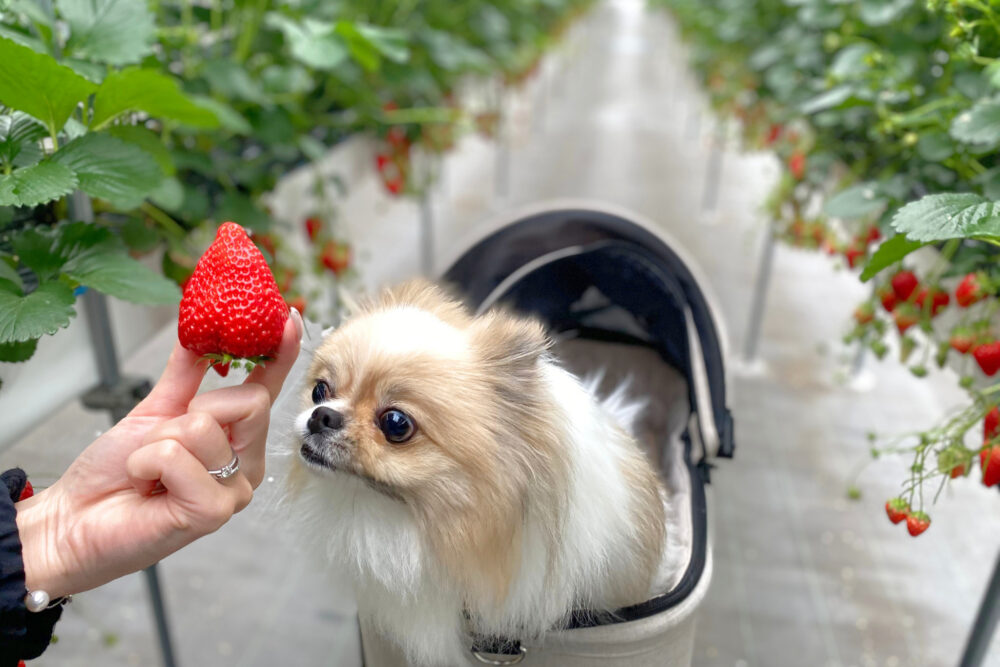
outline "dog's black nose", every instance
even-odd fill
[[[336,431],[342,428],[344,423],[344,419],[343,414],[328,407],[321,406],[315,409],[312,413],[307,423],[307,428],[311,434],[316,434],[325,431]]]

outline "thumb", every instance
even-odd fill
[[[181,346],[179,342],[176,342],[165,369],[151,392],[132,412],[132,416],[168,415],[175,416],[185,413],[190,402],[196,395],[208,365],[199,355]]]

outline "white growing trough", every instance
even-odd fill
[[[490,233],[463,251],[442,277],[465,295],[470,306],[483,311],[498,302],[546,321],[557,343],[555,351],[569,368],[582,375],[604,371],[607,388],[630,376],[633,394],[649,399],[641,432],[674,499],[675,515],[668,518],[667,531],[687,550],[687,566],[668,590],[646,602],[622,609],[610,620],[579,609],[564,625],[537,639],[514,637],[469,638],[468,666],[519,664],[529,667],[691,667],[696,612],[706,593],[712,570],[707,483],[710,458],[733,456],[732,420],[726,404],[725,347],[721,324],[699,271],[674,241],[634,215],[601,207],[560,203],[501,221]],[[408,664],[393,642],[362,622],[361,632],[365,667],[401,667]]]

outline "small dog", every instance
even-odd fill
[[[630,430],[639,409],[617,392],[601,403],[581,381],[558,365],[549,353],[550,341],[539,322],[496,310],[476,318],[441,289],[425,282],[412,282],[383,294],[323,340],[314,355],[304,392],[306,407],[295,419],[297,455],[287,478],[287,499],[301,525],[323,543],[328,559],[349,569],[356,583],[359,612],[401,647],[414,665],[448,665],[463,662],[470,634],[533,639],[566,621],[574,608],[610,612],[662,593],[672,567],[665,567],[667,493]]]

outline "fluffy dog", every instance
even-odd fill
[[[604,401],[551,357],[548,335],[539,322],[496,310],[476,318],[442,290],[426,282],[413,282],[383,293],[323,340],[314,356],[303,393],[304,407],[294,424],[297,455],[287,478],[287,498],[302,526],[322,543],[329,560],[350,570],[357,588],[359,612],[402,647],[411,663],[427,665],[460,664],[474,634],[532,639],[563,623],[574,608],[610,612],[660,593],[671,573],[665,566],[667,493],[631,432],[638,409],[617,392]]]

